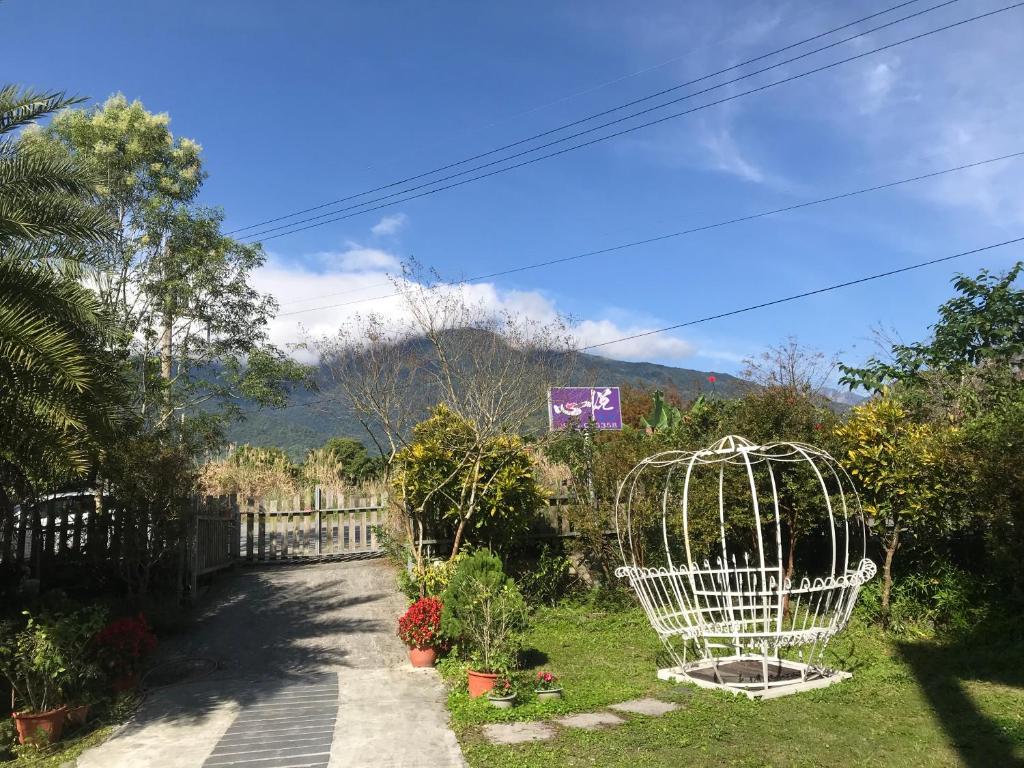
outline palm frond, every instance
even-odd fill
[[[109,241],[112,237],[111,222],[104,211],[79,198],[61,194],[45,193],[29,196],[7,195],[0,193],[0,246],[13,241],[24,239],[32,240],[61,237],[74,238],[93,243]]]
[[[16,149],[10,142],[0,142],[0,195],[15,194],[20,197],[27,197],[38,194],[59,193],[84,198],[92,193],[95,180],[89,177],[69,158],[21,148]]]
[[[45,116],[61,109],[85,101],[80,97],[72,97],[61,91],[45,93],[26,88],[20,88],[13,83],[0,87],[0,135],[6,134],[20,127],[34,122]]]

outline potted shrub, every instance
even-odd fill
[[[485,550],[479,550],[464,561],[453,576],[443,595],[442,630],[446,637],[458,638],[461,647],[470,651],[470,667],[466,675],[470,697],[478,697],[492,689],[499,675],[514,667],[520,644],[520,635],[526,624],[526,610],[523,598],[515,584],[503,571],[500,559]]]
[[[443,603],[435,597],[424,597],[415,601],[400,618],[398,625],[398,635],[408,648],[409,659],[413,667],[430,667],[436,662]]]
[[[111,686],[115,693],[135,690],[138,686],[140,670],[145,657],[155,649],[157,640],[142,613],[134,617],[125,617],[111,622],[97,634],[95,641],[99,658],[111,681]]]
[[[8,623],[4,626],[0,643],[0,672],[10,685],[19,708],[12,713],[18,736],[19,743],[41,746],[60,740],[67,713],[62,701],[62,690],[66,682],[66,668],[64,650],[49,627],[25,612],[28,621],[22,629]]]
[[[562,698],[562,689],[558,684],[558,677],[551,672],[542,670],[537,672],[535,690],[539,701],[558,699]]]
[[[494,680],[493,687],[487,694],[488,700],[494,708],[507,709],[513,707],[516,699],[516,693],[512,681],[506,676],[500,675]]]
[[[105,677],[97,655],[96,637],[106,621],[106,610],[93,606],[70,614],[54,624],[54,633],[58,643],[65,649],[65,683],[63,698],[66,704],[66,717],[68,725],[79,726],[86,722],[93,702],[101,697],[100,685]]]

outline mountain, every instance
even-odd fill
[[[860,404],[869,398],[846,389],[824,387],[819,392],[834,403],[844,406],[852,407]]]
[[[322,445],[330,437],[348,436],[367,441],[366,433],[349,408],[344,394],[330,384],[328,376],[318,376],[320,392],[296,391],[288,407],[281,409],[266,409],[249,414],[244,421],[234,424],[227,433],[232,442],[281,447],[295,460],[302,458],[308,449]],[[714,383],[707,381],[711,373],[644,362],[628,362],[583,354],[577,359],[578,385],[624,386],[631,385],[646,389],[678,390],[685,399],[712,393],[725,398],[738,397],[753,385],[730,374],[714,373]]]

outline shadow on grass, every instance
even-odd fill
[[[967,768],[1007,768],[1024,765],[1014,739],[998,723],[981,711],[966,689],[963,681],[974,680],[1024,688],[1024,657],[1018,645],[1001,649],[993,646],[991,638],[969,638],[952,643],[926,642],[902,642],[895,645],[901,659],[907,664],[951,744]]]
[[[541,666],[547,664],[549,660],[548,655],[539,649],[530,647],[522,649],[519,653],[519,665],[521,669],[529,669]]]

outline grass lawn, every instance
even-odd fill
[[[78,757],[86,750],[104,742],[116,729],[119,724],[125,722],[137,707],[139,699],[135,696],[126,694],[95,707],[95,712],[87,725],[64,733],[60,742],[44,748],[23,748],[18,756],[7,754],[0,748],[0,766],[7,768],[62,768],[75,765]]]
[[[104,725],[91,729],[81,735],[71,735],[48,748],[36,750],[27,750],[20,756],[6,761],[0,756],[0,765],[11,768],[62,768],[62,766],[74,766],[77,759],[86,749],[104,742],[115,729],[115,725]]]
[[[1024,645],[943,644],[927,637],[890,637],[874,627],[855,624],[833,642],[833,664],[854,673],[854,678],[829,689],[763,702],[656,680],[656,667],[665,664],[660,644],[640,610],[606,612],[575,606],[540,610],[535,614],[526,639],[528,674],[546,668],[559,675],[566,691],[563,701],[541,704],[530,696],[513,710],[495,710],[484,699],[470,700],[464,690],[452,690],[449,701],[453,724],[471,766],[691,766],[960,766],[994,768],[1024,764]],[[488,722],[540,719],[558,714],[591,710],[645,694],[682,703],[678,710],[658,718],[628,715],[626,724],[604,731],[561,730],[553,741],[521,746],[489,745],[480,734],[480,726]]]

